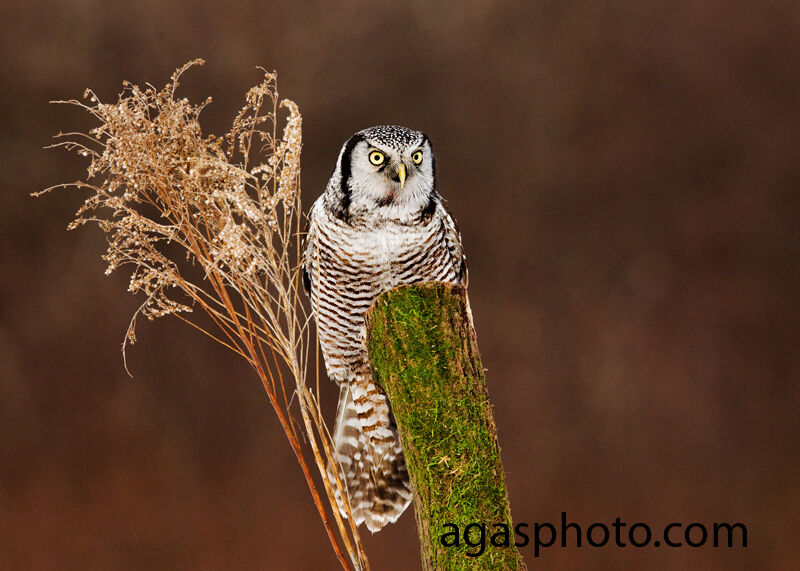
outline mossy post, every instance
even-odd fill
[[[426,570],[525,570],[525,565],[517,550],[495,426],[475,334],[469,318],[464,287],[449,284],[429,283],[396,288],[380,296],[367,313],[367,345],[376,380],[388,396],[399,430],[413,487],[416,518],[420,537],[423,565]],[[483,524],[483,551],[479,545],[482,532],[480,526],[469,524]],[[469,546],[464,537],[465,529],[469,532]],[[454,535],[452,524],[458,528],[458,536]]]

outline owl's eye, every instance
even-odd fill
[[[378,151],[372,151],[369,155],[369,159],[372,164],[377,166],[382,164],[385,160],[384,154]]]
[[[418,150],[413,153],[412,157],[412,161],[416,164],[418,165],[422,162],[423,158],[423,152],[420,150]]]

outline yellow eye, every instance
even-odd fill
[[[378,151],[372,151],[369,155],[369,159],[372,164],[377,166],[382,164],[385,160],[384,154]]]
[[[421,163],[423,159],[423,152],[420,150],[416,150],[412,156],[412,161],[417,165]]]

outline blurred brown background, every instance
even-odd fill
[[[103,236],[93,228],[66,234],[65,225],[82,198],[76,193],[58,193],[34,202],[27,193],[82,176],[85,165],[64,151],[42,149],[56,132],[90,127],[82,113],[47,100],[73,98],[90,86],[105,100],[114,100],[123,80],[162,85],[174,68],[197,56],[209,63],[185,76],[184,95],[215,98],[204,114],[208,131],[222,132],[259,76],[256,64],[279,70],[281,94],[298,102],[304,114],[303,184],[306,206],[321,193],[341,145],[354,131],[373,124],[398,123],[426,131],[436,144],[440,188],[460,223],[470,262],[470,293],[495,408],[515,520],[558,522],[562,511],[577,523],[607,522],[745,522],[749,528],[748,549],[551,548],[535,561],[530,547],[522,549],[530,565],[540,569],[789,569],[796,561],[796,528],[800,514],[799,388],[800,247],[800,4],[790,1],[668,2],[414,2],[404,7],[365,1],[271,5],[267,2],[67,1],[4,2],[1,8],[0,237],[0,569],[336,569],[336,564],[300,473],[255,376],[236,357],[175,321],[143,322],[128,361],[135,379],[124,373],[119,347],[137,300],[126,293],[126,275],[103,276]],[[412,513],[366,542],[374,569],[415,569],[420,564]]]

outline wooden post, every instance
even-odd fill
[[[366,314],[367,345],[376,381],[388,396],[402,441],[414,494],[414,502],[424,570],[525,570],[524,562],[516,547],[496,430],[475,334],[468,316],[464,287],[440,283],[429,283],[396,288],[380,296]]]

